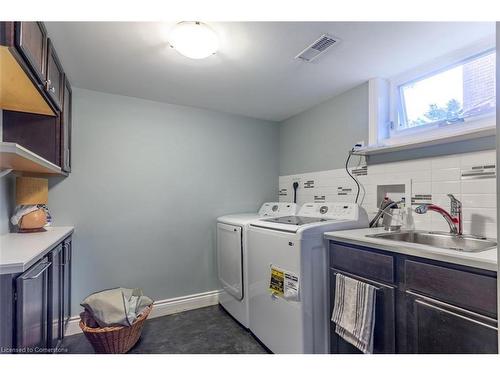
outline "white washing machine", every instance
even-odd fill
[[[364,209],[355,203],[309,203],[302,206],[297,216],[261,219],[251,223],[248,230],[249,280],[249,305],[250,331],[274,353],[328,353],[329,328],[328,269],[327,247],[324,238],[324,232],[368,227],[368,218]]]
[[[247,290],[248,280],[247,263],[248,265],[247,244],[247,230],[249,223],[263,217],[273,217],[295,215],[297,211],[297,205],[293,203],[289,203],[267,202],[262,205],[258,213],[238,214],[222,216],[217,219],[217,255],[218,277],[223,289],[219,297],[219,303],[238,321],[247,328],[249,323],[248,316],[248,292]]]

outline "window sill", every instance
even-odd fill
[[[378,144],[369,146],[356,150],[354,154],[367,156],[370,155],[383,154],[431,146],[479,138],[496,135],[496,126],[489,127],[470,131],[471,130],[461,133],[457,133],[444,137],[434,139],[420,140],[414,140],[391,145],[382,145]]]

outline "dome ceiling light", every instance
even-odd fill
[[[196,59],[202,59],[210,56],[216,53],[218,49],[218,39],[216,33],[204,23],[198,22],[185,21],[177,24],[170,33],[169,40],[170,46],[183,55],[189,58]]]

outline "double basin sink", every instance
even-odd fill
[[[457,235],[448,233],[407,230],[400,230],[402,231],[366,235],[366,237],[376,238],[401,242],[419,244],[465,252],[470,252],[474,253],[492,249],[497,246],[497,242],[481,237],[466,235]]]

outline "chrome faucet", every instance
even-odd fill
[[[450,228],[450,233],[461,236],[463,233],[462,205],[462,203],[451,194],[447,194],[451,201],[451,208],[450,213],[438,206],[433,204],[424,204],[415,208],[415,212],[419,214],[425,214],[428,210],[437,212],[442,215],[447,222]]]

